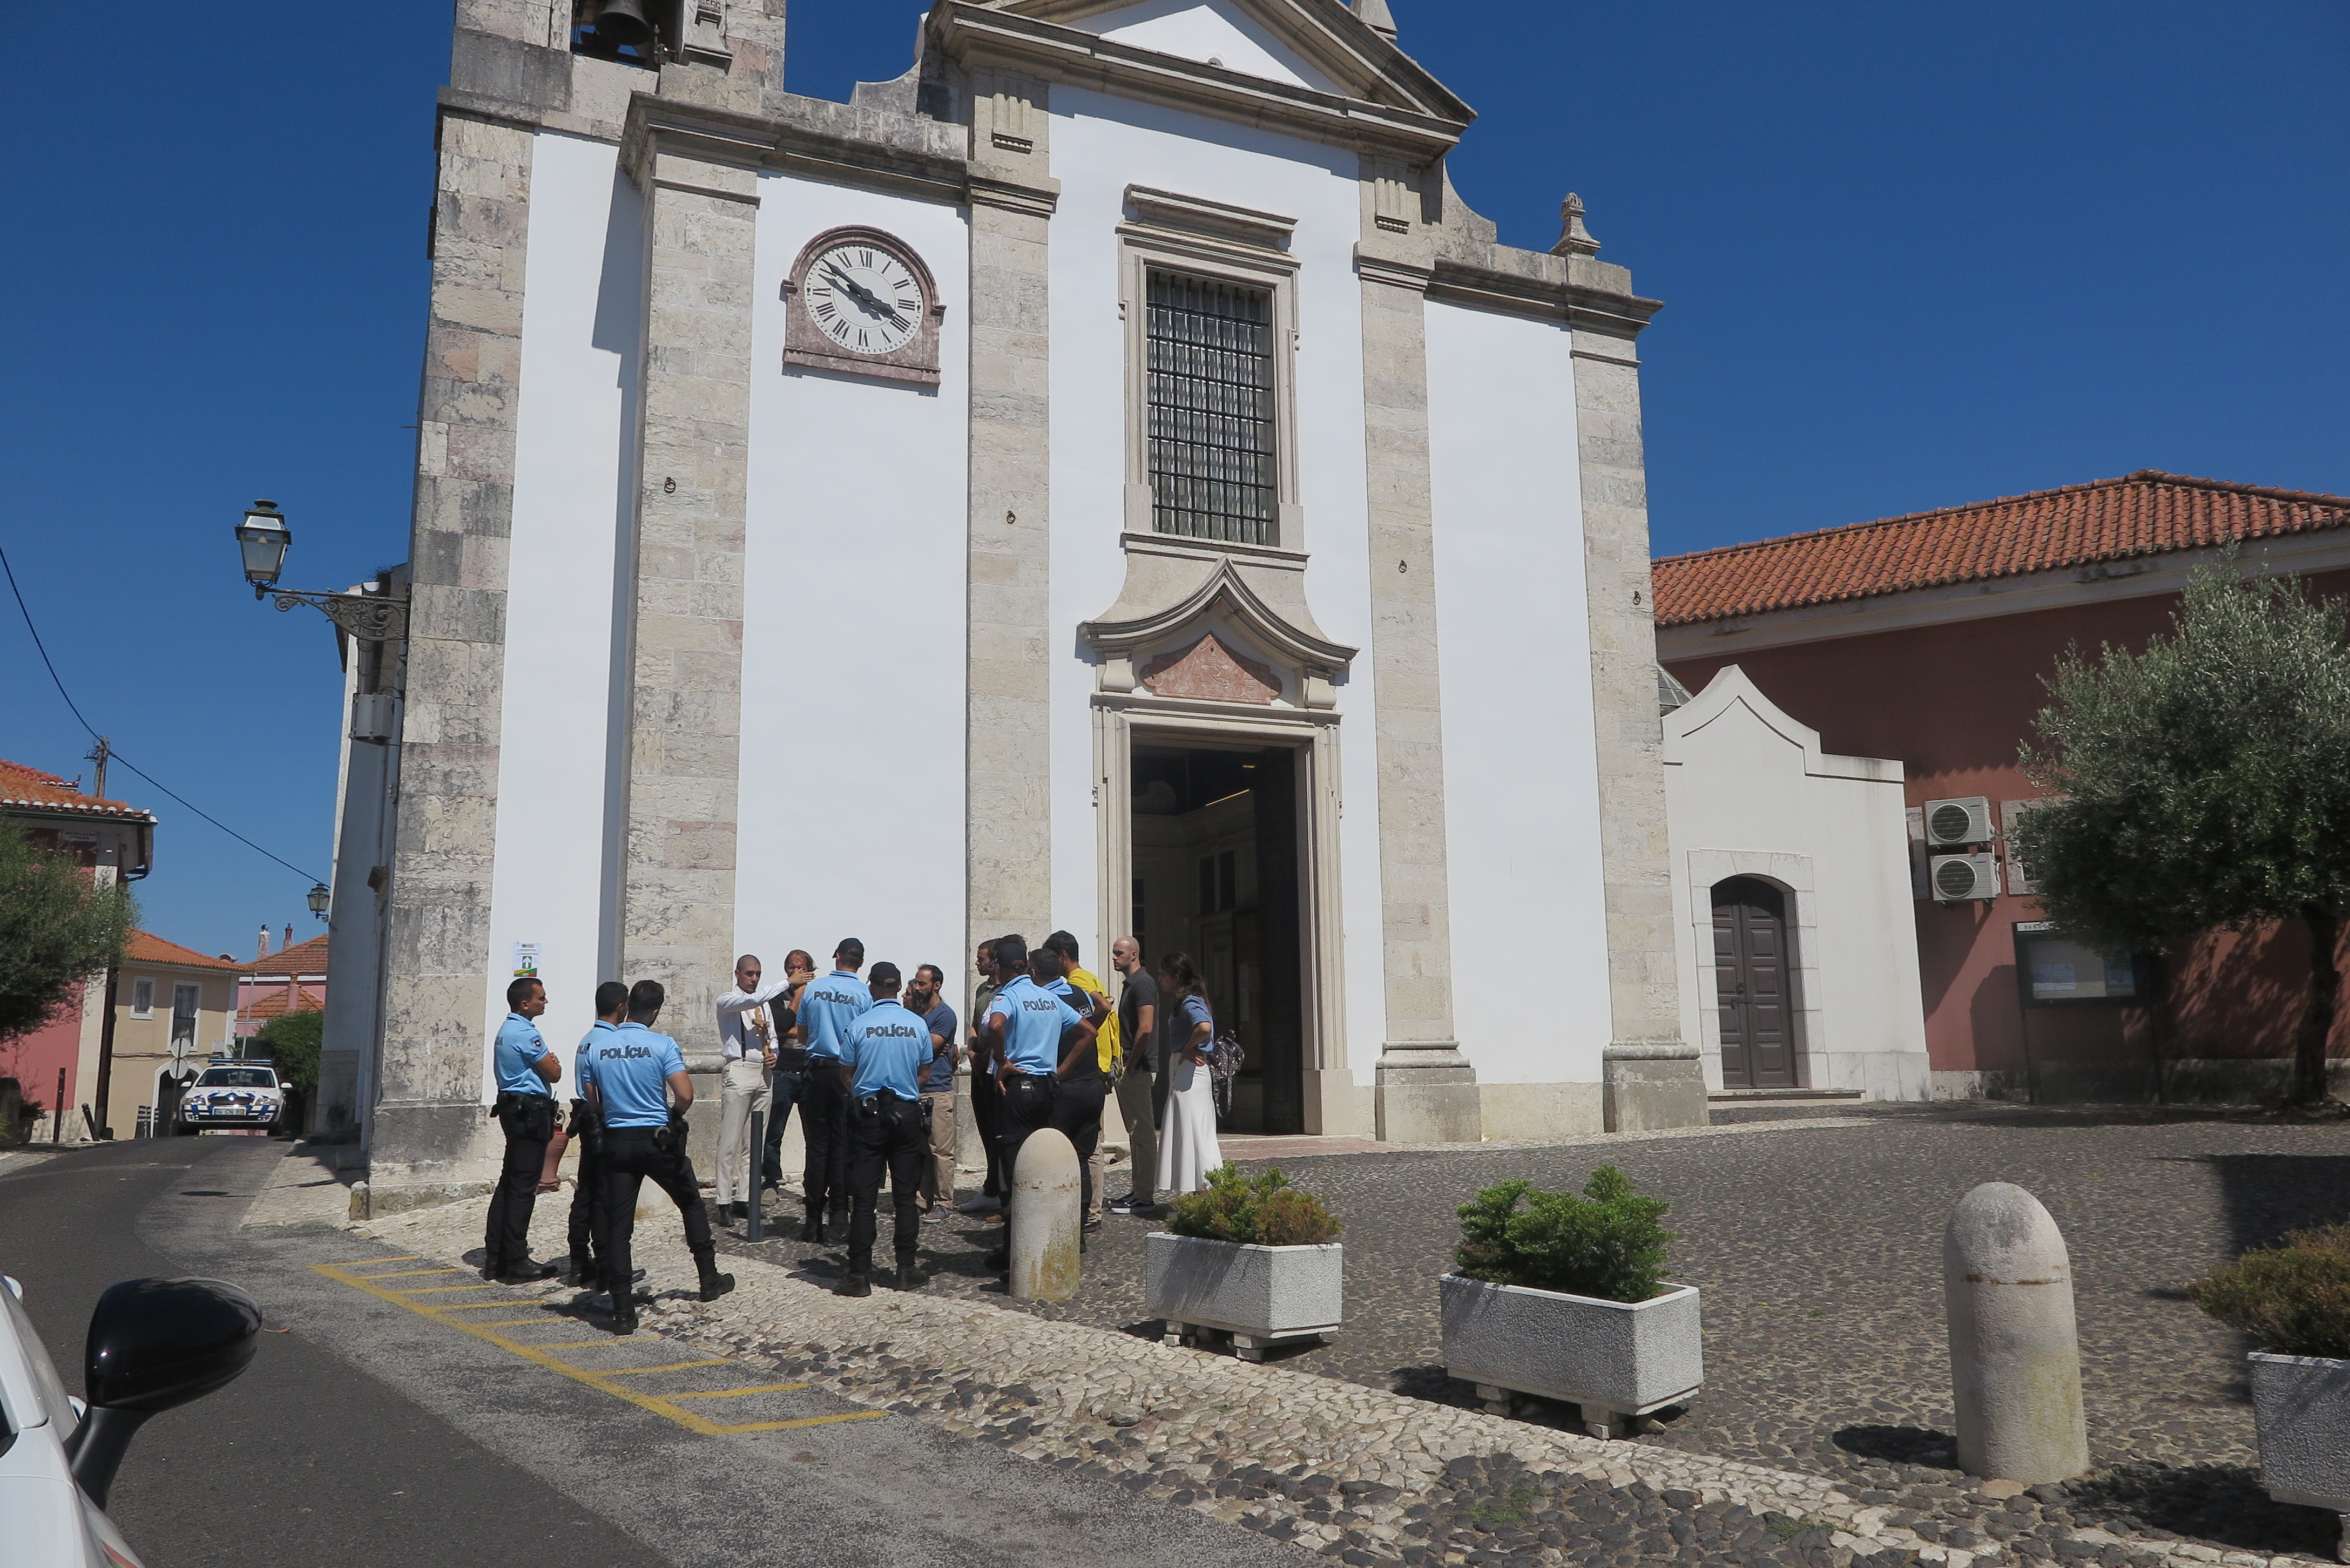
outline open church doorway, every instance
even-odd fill
[[[1130,756],[1132,929],[1152,970],[1170,950],[1189,952],[1201,972],[1219,1029],[1232,1027],[1248,1054],[1224,1127],[1235,1132],[1288,1134],[1305,1131],[1305,981],[1304,815],[1300,797],[1301,750],[1295,747],[1168,742],[1138,735]]]

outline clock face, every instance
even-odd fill
[[[863,242],[850,242],[824,252],[808,269],[804,286],[804,306],[813,323],[843,350],[858,355],[883,356],[897,352],[917,337],[927,306],[920,282],[904,262],[889,251]]]

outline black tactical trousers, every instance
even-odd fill
[[[851,1153],[849,1182],[853,1209],[847,1241],[852,1275],[868,1274],[878,1231],[878,1195],[885,1172],[889,1179],[895,1207],[895,1251],[901,1262],[917,1252],[920,1229],[920,1179],[922,1162],[928,1154],[929,1119],[922,1102],[878,1097],[865,1102],[851,1102],[847,1114]]]
[[[1007,1261],[1012,1250],[1014,1206],[1013,1193],[1019,1153],[1031,1134],[1053,1125],[1057,1083],[1050,1076],[1013,1076],[1004,1080],[1000,1123],[1002,1132],[999,1140],[1003,1161],[1004,1224],[1003,1249]]]
[[[849,1098],[838,1062],[812,1059],[802,1082],[799,1101],[806,1158],[803,1181],[806,1211],[811,1218],[823,1218],[827,1207],[846,1210],[849,1205],[847,1115]]]
[[[486,1271],[494,1275],[523,1264],[529,1259],[529,1231],[537,1189],[555,1123],[555,1103],[551,1096],[500,1095],[496,1115],[505,1139],[500,1179],[488,1211],[484,1241]]]
[[[569,1256],[577,1262],[586,1263],[597,1256],[604,1204],[603,1131],[598,1121],[581,1114],[575,1114],[572,1137],[579,1150],[576,1182],[568,1219]]]
[[[681,1210],[686,1241],[698,1263],[706,1265],[715,1253],[712,1232],[692,1166],[681,1147],[665,1150],[655,1146],[656,1127],[608,1128],[603,1137],[604,1230],[596,1249],[606,1288],[613,1293],[616,1303],[625,1299],[634,1271],[631,1254],[637,1205],[642,1182],[650,1178],[671,1198]]]
[[[1107,1092],[1107,1082],[1098,1076],[1057,1083],[1051,1125],[1068,1137],[1076,1154],[1081,1174],[1081,1216],[1092,1213],[1094,1196],[1090,1159],[1099,1141]]]

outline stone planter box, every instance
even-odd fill
[[[1450,1376],[1475,1383],[1488,1407],[1506,1411],[1510,1394],[1532,1395],[1578,1405],[1591,1435],[1606,1438],[1628,1432],[1636,1417],[1691,1401],[1704,1383],[1700,1293],[1694,1286],[1668,1285],[1665,1293],[1644,1303],[1627,1303],[1445,1275],[1440,1281],[1443,1356]]]
[[[1146,1313],[1166,1320],[1165,1343],[1180,1344],[1186,1327],[1217,1329],[1232,1335],[1237,1353],[1245,1360],[1262,1360],[1264,1349],[1277,1343],[1329,1335],[1343,1321],[1343,1244],[1275,1247],[1248,1245],[1157,1232],[1146,1236]]]
[[[2250,1356],[2250,1374],[2263,1487],[2278,1501],[2322,1508],[2350,1516],[2350,1361],[2255,1353]]]

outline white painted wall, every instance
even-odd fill
[[[1074,25],[1115,42],[1199,62],[1220,61],[1225,68],[1326,93],[1340,90],[1329,79],[1260,23],[1226,0],[1143,0],[1139,4],[1080,20]]]
[[[1823,754],[1817,733],[1780,711],[1737,666],[1729,666],[1690,703],[1665,717],[1664,740],[1683,1037],[1701,1044],[1709,1086],[1721,1086],[1721,1031],[1713,960],[1711,888],[1731,876],[1755,876],[1788,890],[1797,968],[1797,1015],[1810,1067],[1807,1086],[1863,1089],[1870,1099],[1927,1099],[1929,1075],[1900,762]]]
[[[1360,1085],[1369,1085],[1384,1035],[1377,768],[1371,685],[1367,515],[1360,286],[1352,259],[1360,227],[1358,166],[1353,154],[1273,133],[1058,84],[1053,92],[1053,173],[1062,183],[1051,252],[1052,551],[1051,566],[1053,919],[1081,937],[1089,966],[1110,933],[1099,933],[1090,702],[1095,675],[1078,651],[1077,626],[1111,607],[1123,586],[1126,328],[1119,311],[1118,240],[1126,188],[1135,183],[1296,217],[1292,252],[1298,259],[1297,435],[1304,522],[1302,546],[1313,554],[1306,584],[1316,621],[1332,639],[1367,649],[1340,696],[1346,808],[1342,826],[1347,977],[1346,1056]]]
[[[1483,1084],[1599,1083],[1611,1029],[1596,753],[1570,335],[1560,325],[1432,301],[1426,312],[1455,1016],[1458,1036]],[[1522,983],[1537,976],[1544,993],[1571,1001],[1542,1030],[1527,1030]]]
[[[487,1065],[515,942],[537,942],[551,1007],[541,1025],[550,1042],[567,1044],[593,1023],[592,992],[603,978],[611,881],[607,848],[619,556],[633,507],[629,418],[642,293],[641,199],[616,172],[617,149],[606,144],[542,132],[534,151],[506,611],[501,744],[482,1096],[493,1097]]]
[[[795,946],[826,961],[841,937],[858,936],[871,959],[945,966],[956,994],[968,970],[965,934],[969,233],[963,211],[790,177],[760,181],[747,532],[736,925],[738,949],[761,955],[774,974]],[[937,390],[784,367],[784,282],[808,240],[850,223],[876,226],[906,240],[930,265],[948,310],[941,334],[944,385]]]

